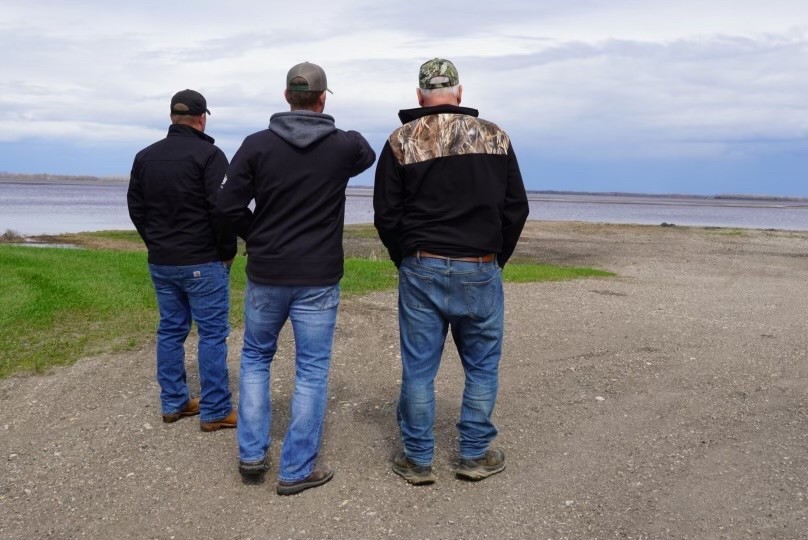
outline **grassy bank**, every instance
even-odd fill
[[[68,364],[83,356],[127,350],[140,346],[153,336],[157,314],[155,299],[146,264],[146,254],[135,232],[111,231],[46,238],[52,242],[70,242],[81,249],[26,247],[0,244],[0,378],[19,372],[43,372],[52,366]],[[344,298],[396,287],[396,270],[388,260],[350,257],[346,261],[342,289]],[[572,279],[579,277],[612,275],[607,272],[589,269],[559,267],[537,264],[515,264],[506,266],[505,281],[521,282]],[[242,320],[245,257],[238,256],[231,273],[231,323],[237,332]],[[353,236],[349,228],[347,238],[361,238],[362,231]]]

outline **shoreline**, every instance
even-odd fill
[[[638,231],[645,229],[677,229],[683,231],[697,231],[721,233],[727,234],[760,233],[803,234],[808,233],[808,229],[752,228],[737,226],[678,225],[671,223],[651,224],[611,222],[600,222],[529,219],[527,224],[536,224],[556,228],[567,228],[571,229],[583,227],[613,228],[632,228]],[[70,237],[77,234],[82,234],[103,231],[89,231],[34,234],[17,234],[13,231],[6,231],[0,234],[0,245],[15,245],[37,247],[61,247],[72,246]],[[353,223],[345,225],[345,229],[373,227],[373,223]],[[128,231],[135,232],[134,228],[130,229],[109,229],[116,231]]]
[[[625,204],[653,204],[727,206],[737,205],[770,208],[789,207],[808,208],[808,197],[731,194],[702,195],[694,194],[669,194],[614,192],[592,192],[527,190],[528,200],[554,202],[582,202],[587,199],[594,203]],[[93,176],[25,175],[0,176],[0,184],[37,185],[52,185],[56,184],[77,186],[81,185],[88,186],[98,185],[111,186],[128,184],[129,180],[128,176],[97,177]],[[349,185],[345,194],[360,197],[372,197],[374,187],[362,185]],[[569,197],[575,197],[582,200],[570,200]],[[670,202],[651,202],[655,200]]]
[[[739,234],[693,228],[557,222],[529,222],[514,256],[536,256],[553,264],[602,268],[618,273],[614,278],[506,285],[506,323],[495,420],[499,433],[494,447],[505,450],[508,468],[479,484],[454,479],[457,438],[455,425],[464,380],[459,359],[449,339],[437,380],[434,469],[438,479],[431,487],[411,487],[390,471],[390,458],[400,447],[395,417],[400,380],[396,291],[379,292],[344,300],[340,305],[330,378],[328,409],[321,458],[336,469],[332,482],[289,499],[275,495],[275,477],[294,379],[294,347],[291,329],[282,332],[272,371],[273,420],[269,471],[264,485],[244,486],[238,477],[236,435],[230,430],[205,435],[194,418],[171,424],[160,423],[159,390],[154,380],[154,340],[131,352],[94,356],[41,376],[13,377],[0,381],[0,406],[7,416],[0,428],[0,474],[4,479],[0,537],[105,537],[111,529],[121,537],[410,538],[478,538],[482,531],[496,531],[497,538],[664,538],[674,533],[681,538],[804,537],[807,475],[808,357],[803,340],[807,332],[808,234],[751,230]],[[234,328],[228,340],[231,388],[237,400],[242,329]],[[345,250],[381,254],[378,240],[357,235]],[[195,391],[200,387],[194,348],[188,347],[188,382]],[[497,512],[469,511],[483,505]]]

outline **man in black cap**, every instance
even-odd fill
[[[204,133],[208,111],[205,98],[198,92],[187,89],[176,93],[171,100],[171,123],[167,137],[140,151],[134,159],[127,198],[130,217],[148,249],[149,269],[155,290],[160,316],[157,334],[157,380],[161,389],[162,417],[164,422],[171,423],[188,416],[201,415],[200,429],[207,432],[236,427],[237,415],[232,403],[226,362],[227,352],[226,338],[229,334],[229,268],[236,251],[236,238],[227,225],[216,221],[212,210],[228,165],[225,154],[213,144],[214,139]],[[201,398],[191,397],[186,382],[184,343],[193,321],[197,323],[199,337],[198,356]]]
[[[238,234],[246,240],[248,254],[243,346],[240,370],[238,438],[239,446],[239,470],[247,482],[259,480],[265,471],[271,424],[271,403],[269,394],[270,366],[277,348],[278,335],[287,319],[291,320],[295,336],[296,372],[289,426],[283,443],[279,467],[277,493],[287,496],[329,482],[334,470],[317,460],[323,431],[331,350],[340,295],[339,282],[343,274],[343,231],[346,187],[349,179],[372,166],[376,153],[358,132],[336,129],[334,118],[323,113],[328,89],[325,72],[316,64],[305,62],[289,69],[284,95],[292,111],[274,114],[267,129],[248,136],[232,159],[217,207],[233,224]],[[255,200],[254,212],[248,207]]]

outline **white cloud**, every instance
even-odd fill
[[[4,80],[0,85],[0,122],[4,142],[31,137],[95,141],[103,138],[145,144],[165,133],[170,95],[186,86],[204,92],[214,114],[208,128],[224,147],[235,147],[247,133],[265,127],[270,114],[286,107],[281,96],[286,69],[300,60],[310,60],[325,65],[334,95],[329,97],[327,112],[334,114],[340,127],[358,129],[380,140],[397,124],[397,109],[417,106],[414,93],[418,64],[435,54],[456,60],[464,86],[464,105],[480,108],[481,115],[503,125],[519,142],[519,146],[572,155],[583,151],[605,155],[723,153],[740,141],[786,141],[808,137],[805,96],[808,92],[808,2],[785,0],[725,0],[668,2],[628,0],[477,1],[447,5],[419,0],[406,3],[384,3],[361,0],[294,5],[259,2],[142,2],[121,4],[105,2],[35,3],[8,0],[0,20],[0,47],[9,52],[0,59]]]

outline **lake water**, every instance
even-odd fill
[[[664,222],[682,226],[705,226],[796,230],[808,231],[808,202],[799,202],[694,199],[686,198],[613,196],[596,195],[530,194],[530,220],[649,224],[658,225]],[[27,235],[106,230],[133,230],[126,206],[126,185],[120,183],[103,185],[6,183],[0,182],[0,234],[8,230]],[[372,189],[348,188],[346,209],[346,224],[373,223]]]

